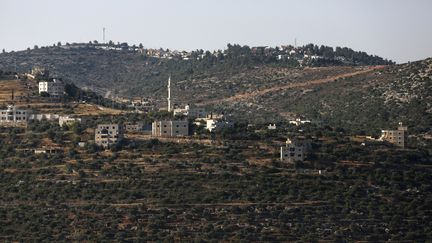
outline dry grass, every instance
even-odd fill
[[[12,89],[14,92],[15,100],[19,100],[20,97],[25,97],[29,96],[30,92],[30,90],[26,88],[26,83],[23,82],[19,80],[0,80],[0,101],[1,103],[6,102],[11,102],[11,97]]]

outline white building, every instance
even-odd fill
[[[65,125],[71,125],[76,122],[81,123],[81,118],[76,118],[68,116],[59,116],[59,126],[62,127]]]
[[[195,119],[196,118],[205,118],[207,114],[205,109],[203,108],[196,107],[192,107],[188,104],[183,108],[175,108],[173,111],[174,116],[185,116],[189,118]]]
[[[234,127],[234,123],[232,122],[221,119],[217,119],[217,118],[215,119],[207,119],[206,122],[206,129],[211,132],[219,130],[225,128],[230,128]]]
[[[60,116],[56,114],[32,114],[29,116],[29,120],[36,120],[40,121],[44,120],[51,121],[58,120]]]
[[[290,124],[292,124],[298,126],[300,125],[309,123],[310,125],[311,121],[309,120],[304,120],[300,118],[298,118],[294,120],[290,120],[289,123]]]
[[[189,134],[189,126],[188,121],[154,121],[152,124],[152,136],[157,137],[169,137],[184,136],[188,136]]]
[[[0,123],[8,123],[12,124],[19,123],[26,123],[29,119],[31,111],[27,110],[17,109],[16,106],[12,105],[8,105],[6,110],[0,110]]]
[[[39,82],[39,94],[43,93],[43,92],[47,93],[52,97],[62,97],[64,94],[64,84],[61,80],[57,79],[53,79],[49,81],[43,81]]]
[[[287,139],[286,144],[286,145],[281,147],[280,150],[280,157],[281,161],[293,162],[298,161],[304,161],[306,146],[304,142],[303,141]]]
[[[269,124],[267,128],[269,129],[267,130],[276,130],[277,128],[276,124]]]

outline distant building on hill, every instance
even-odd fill
[[[297,139],[291,139],[287,138],[286,145],[281,147],[280,150],[280,160],[289,162],[304,161],[305,157],[305,152],[308,146],[307,145],[305,141]]]
[[[49,71],[43,68],[35,67],[34,69],[33,67],[30,73],[27,73],[27,77],[32,78],[30,79],[43,80],[47,80],[49,77]]]
[[[204,123],[204,128],[209,131],[211,132],[219,130],[225,128],[230,128],[234,127],[234,123],[230,121],[226,120],[225,116],[222,114],[216,114],[210,113],[204,118],[196,118],[194,123],[198,126],[202,126]]]
[[[407,127],[405,126],[400,122],[397,130],[382,130],[382,134],[379,140],[386,141],[400,147],[404,148],[405,146],[407,134]]]
[[[306,119],[296,118],[295,120],[291,120],[290,119],[289,124],[292,124],[296,126],[299,126],[303,124],[310,124],[311,122],[311,121]]]
[[[110,147],[108,146],[114,145],[121,141],[123,138],[123,130],[121,125],[117,124],[99,124],[96,129],[95,132],[95,142],[96,144],[105,148]]]
[[[152,136],[157,137],[171,137],[184,136],[188,136],[189,134],[189,126],[188,121],[154,121],[152,124]]]
[[[136,123],[125,123],[124,126],[124,130],[127,132],[140,132],[144,130],[144,123],[140,122]]]
[[[39,84],[39,94],[45,93],[49,94],[50,97],[62,97],[64,94],[64,83],[59,79],[52,79],[48,81],[40,81]]]
[[[77,122],[80,123],[81,123],[82,119],[80,118],[76,118],[68,116],[59,116],[59,126],[62,127],[65,125],[70,125]]]
[[[27,123],[31,114],[31,111],[22,109],[18,109],[15,105],[8,105],[6,110],[0,110],[0,123],[7,124],[12,124]]]
[[[269,129],[267,130],[276,130],[277,128],[276,124],[269,124],[267,128]]]
[[[192,119],[201,118],[205,118],[207,114],[205,109],[201,107],[192,107],[192,106],[188,104],[183,108],[174,108],[174,111],[173,109],[174,116],[185,116]]]
[[[207,119],[206,122],[206,129],[211,132],[219,130],[225,128],[230,128],[234,127],[234,123],[226,120],[224,119],[219,119],[215,118],[217,119]]]
[[[32,114],[29,116],[29,120],[33,120],[42,121],[44,120],[49,121],[53,121],[58,120],[60,116],[56,114]]]

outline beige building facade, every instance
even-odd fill
[[[408,130],[406,126],[402,126],[404,125],[401,123],[399,123],[399,126],[397,130],[382,130],[382,134],[379,140],[386,141],[400,147],[404,148],[406,145],[407,132]]]
[[[152,136],[157,137],[171,137],[184,136],[188,136],[189,134],[189,126],[188,121],[156,121],[152,123]]]

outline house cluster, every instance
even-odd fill
[[[229,55],[228,50],[217,50],[210,52],[200,51],[194,52],[182,50],[172,50],[160,48],[145,48],[141,45],[134,45],[130,46],[126,43],[73,43],[60,46],[60,48],[65,49],[96,48],[95,49],[114,51],[126,51],[139,53],[146,56],[163,59],[173,59],[180,60],[203,59],[207,54],[215,57]],[[279,61],[284,60],[293,59],[298,61],[301,63],[304,61],[324,58],[323,56],[317,55],[307,47],[300,47],[289,45],[283,45],[274,47],[266,46],[261,46],[251,47],[250,51],[252,55],[263,55],[267,57],[272,57]],[[337,59],[343,60],[343,57],[334,57]]]
[[[32,69],[30,73],[26,73],[23,75],[27,78],[35,80],[38,82],[38,87],[39,95],[43,96],[44,95],[51,97],[58,98],[59,98],[63,97],[65,90],[65,85],[61,78],[50,78],[50,71],[43,68],[36,67]]]
[[[190,119],[205,118],[207,114],[206,110],[204,108],[200,107],[193,107],[189,104],[188,104],[184,106],[184,108],[179,107],[175,107],[173,110],[174,117],[175,116],[184,116]]]
[[[222,114],[215,114],[211,113],[204,118],[199,118],[195,120],[195,124],[199,126],[203,124],[204,128],[210,132],[218,131],[225,128],[230,128],[234,127],[234,123],[226,119],[224,115]]]
[[[43,68],[37,67],[34,68],[33,67],[30,73],[26,73],[25,76],[28,78],[38,80],[46,80],[48,79],[50,74],[49,71],[49,70]]]
[[[120,102],[129,104],[128,106],[129,108],[133,108],[138,112],[147,112],[152,111],[155,109],[155,105],[153,100],[149,98],[145,98],[139,97],[138,98],[134,98],[130,100],[129,99],[120,101]]]
[[[7,109],[3,110],[0,110],[0,125],[14,126],[25,125],[31,120],[35,120],[42,121],[44,120],[49,121],[58,121],[60,127],[64,126],[65,124],[70,125],[76,122],[81,122],[81,118],[75,118],[68,115],[64,116],[59,115],[55,114],[36,114],[31,110],[18,108],[18,107],[12,104],[7,106]]]
[[[289,162],[304,161],[307,153],[311,148],[311,144],[308,140],[301,138],[288,138],[286,142],[285,146],[280,147],[280,160]],[[379,142],[387,142],[393,144],[398,147],[405,148],[406,144],[408,128],[400,122],[398,128],[395,130],[382,130],[381,136],[377,139],[370,136],[365,137],[368,139]],[[362,143],[363,146],[365,143]]]

